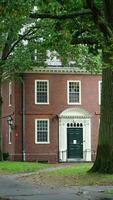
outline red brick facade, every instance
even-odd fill
[[[69,72],[65,73],[57,71],[58,72],[47,72],[43,73],[38,71],[34,73],[23,73],[23,82],[17,81],[13,82],[12,93],[12,104],[10,107],[8,102],[9,96],[9,82],[5,81],[2,88],[3,100],[3,116],[7,116],[14,112],[14,115],[13,115],[15,127],[12,131],[12,144],[9,144],[8,139],[9,131],[8,129],[7,118],[3,118],[2,122],[3,126],[3,150],[10,153],[10,159],[15,160],[21,160],[23,159],[29,161],[47,161],[51,163],[59,162],[59,115],[65,110],[69,108],[81,108],[85,110],[91,114],[91,155],[93,160],[96,149],[98,138],[99,116],[99,82],[101,79],[101,75],[93,75],[86,73],[75,73]],[[35,119],[50,119],[50,144],[35,144]],[[49,80],[49,105],[41,105],[35,104],[35,80]],[[67,80],[81,80],[81,105],[68,105],[67,98]]]

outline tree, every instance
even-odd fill
[[[0,19],[1,22],[0,27],[0,31],[1,35],[0,40],[0,143],[1,159],[3,159],[2,154],[2,102],[2,93],[1,95],[2,82],[7,75],[8,74],[9,76],[9,71],[12,72],[9,69],[9,65],[8,68],[6,67],[5,66],[7,60],[10,56],[14,49],[14,48],[21,38],[19,38],[18,34],[21,24],[24,20],[24,14],[26,13],[25,9],[21,9],[26,5],[21,1],[16,1],[14,4],[14,1],[1,1],[0,4],[0,14],[1,12]],[[17,30],[17,32],[14,31]],[[13,66],[12,68],[14,68]]]
[[[102,89],[101,112],[100,121],[99,138],[96,159],[93,166],[89,172],[96,172],[113,173],[113,116],[113,69],[112,71],[113,65],[113,2],[110,0],[106,1],[104,0],[100,1],[96,0],[87,0],[85,1],[77,1],[78,7],[73,6],[72,8],[71,5],[75,2],[71,0],[70,9],[67,9],[68,2],[61,1],[63,5],[60,7],[60,11],[62,10],[64,14],[52,13],[49,11],[45,14],[41,14],[37,13],[31,14],[31,18],[39,18],[63,19],[71,19],[75,21],[71,25],[71,34],[73,35],[72,42],[75,45],[79,43],[82,44],[88,44],[89,48],[98,49],[98,48],[102,49],[102,53],[103,57],[102,62]],[[74,23],[79,24],[77,28]],[[84,16],[83,20],[80,16]],[[67,10],[71,13],[66,13]],[[79,25],[81,21],[82,25]],[[73,30],[72,25],[74,28]],[[68,29],[69,31],[69,26]]]
[[[1,0],[0,3],[0,23],[1,21],[0,28],[0,60],[0,150],[2,153],[2,122],[1,124],[2,118],[2,104],[3,104],[1,91],[3,79],[13,79],[20,75],[20,73],[32,67],[37,64],[34,60],[33,60],[31,55],[34,54],[34,49],[36,48],[36,44],[40,49],[39,52],[43,52],[44,47],[40,45],[42,41],[38,40],[41,36],[41,32],[45,28],[47,31],[48,26],[43,22],[38,21],[29,17],[31,11],[34,12],[34,1],[32,0],[25,1],[23,0]],[[27,45],[24,42],[29,41]],[[33,36],[35,39],[33,41]],[[37,42],[35,41],[35,44],[34,41],[37,40]]]
[[[105,21],[103,19],[99,21],[99,13],[97,16],[97,24],[99,27],[100,31],[102,31],[104,36],[103,58],[103,63],[102,84],[102,92],[101,111],[100,126],[99,135],[99,139],[97,151],[97,154],[95,162],[91,170],[89,171],[94,172],[98,172],[113,173],[113,108],[113,69],[112,71],[113,63],[113,13],[113,4],[111,0],[106,1],[104,0],[103,3],[103,9]],[[87,0],[88,6],[90,7],[94,14],[95,14],[94,7],[97,8],[94,4]],[[102,21],[104,21],[103,25]]]

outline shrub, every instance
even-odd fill
[[[8,160],[9,154],[8,152],[3,152],[3,160]]]
[[[0,160],[7,160],[9,156],[9,153],[7,152],[1,152],[0,150]]]

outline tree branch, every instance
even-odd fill
[[[37,18],[45,19],[43,18],[56,19],[72,19],[76,17],[87,15],[91,15],[92,13],[91,9],[83,9],[85,10],[77,11],[76,11],[72,13],[67,14],[57,15],[49,13],[37,14],[39,13],[32,13],[30,14],[30,18],[39,19]]]
[[[90,10],[91,8],[91,12],[92,11],[95,24],[99,27],[100,31],[104,34],[105,37],[109,36],[107,37],[113,37],[113,35],[112,31],[104,19],[101,12],[100,11],[94,2],[94,0],[86,0],[87,4],[89,8]]]
[[[91,45],[98,44],[98,40],[90,38],[84,37],[85,38],[80,38],[72,39],[71,43],[72,45],[83,44]]]
[[[29,41],[37,39],[38,37],[36,34],[35,36],[28,37],[24,37],[26,38],[24,39]]]
[[[36,27],[38,26],[33,26],[35,27],[32,27],[23,35],[19,37],[19,39],[14,42],[12,46],[11,47],[12,42],[9,46],[9,42],[7,42],[6,41],[5,47],[3,51],[2,58],[2,60],[6,60],[12,51],[14,50],[15,46],[17,46],[19,42],[23,40],[25,37],[31,33],[34,33],[34,29],[38,28]],[[9,35],[7,40],[8,41],[9,37]]]
[[[7,59],[7,55],[9,51],[9,50],[11,47],[11,45],[14,40],[14,38],[11,33],[11,29],[8,33],[8,34],[5,45],[3,49],[1,59],[2,61],[6,59]]]
[[[73,33],[72,37],[75,38],[79,37],[81,35],[86,32],[91,32],[90,28],[86,27],[87,28],[83,28]]]

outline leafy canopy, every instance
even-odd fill
[[[6,76],[10,74],[10,76],[18,72],[23,71],[30,68],[34,66],[41,66],[45,64],[46,54],[46,50],[54,51],[55,49],[59,54],[62,62],[66,67],[70,61],[76,61],[75,64],[79,67],[84,67],[88,70],[93,71],[99,71],[101,66],[101,52],[100,50],[102,46],[103,36],[95,24],[92,20],[92,15],[88,14],[70,18],[58,20],[59,19],[45,18],[33,17],[33,14],[39,14],[44,13],[54,15],[68,15],[77,11],[81,11],[88,8],[87,7],[85,0],[64,0],[52,0],[54,1],[46,0],[15,0],[17,1],[9,0],[1,0],[0,6],[0,10],[1,14],[0,17],[1,23],[0,30],[1,34],[0,43],[1,58],[0,65],[2,66],[3,74]],[[37,61],[33,59],[35,49],[37,49]],[[96,1],[97,5],[102,9],[102,1]]]

